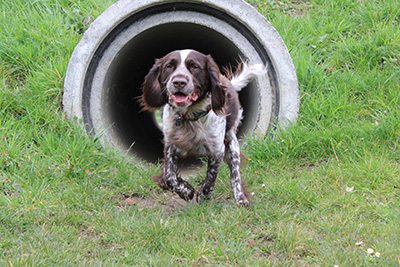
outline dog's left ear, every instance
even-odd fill
[[[211,87],[211,102],[212,110],[217,114],[224,114],[226,96],[226,92],[225,87],[220,80],[220,76],[221,76],[220,70],[218,66],[210,55],[208,55],[207,58],[207,72]]]

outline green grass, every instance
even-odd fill
[[[65,0],[11,1],[0,0],[0,266],[71,266],[75,265],[130,266],[357,266],[400,266],[400,85],[400,9],[397,1],[335,1],[273,1],[247,0],[276,27],[289,49],[298,73],[301,101],[298,123],[272,138],[250,139],[244,149],[250,160],[242,172],[254,197],[251,208],[237,208],[232,200],[227,166],[223,166],[213,199],[201,205],[189,204],[171,205],[169,196],[163,196],[149,177],[158,172],[158,166],[143,166],[127,160],[114,151],[103,151],[98,140],[88,138],[83,130],[72,125],[63,113],[61,105],[64,76],[70,55],[90,22],[114,1],[69,1]],[[369,247],[382,254],[379,258],[366,255]],[[127,196],[135,201],[136,205],[126,203]],[[203,169],[194,179],[199,181],[204,173]]]

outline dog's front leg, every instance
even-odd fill
[[[188,201],[192,199],[194,195],[195,190],[188,182],[177,176],[177,164],[178,158],[176,152],[175,146],[171,145],[166,148],[165,155],[164,169],[163,173],[167,187],[171,190],[175,192],[183,199]]]
[[[227,143],[226,144],[226,148],[225,161],[229,166],[231,174],[231,185],[236,203],[239,206],[248,206],[249,202],[246,197],[241,178],[240,169],[240,148],[239,143],[234,132],[232,130],[226,134],[226,139]]]
[[[209,198],[211,194],[214,189],[215,182],[219,172],[223,158],[224,153],[221,153],[209,158],[208,160],[208,164],[207,175],[205,179],[201,184],[201,187],[197,194],[197,200],[199,203]]]

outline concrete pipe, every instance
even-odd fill
[[[283,127],[296,120],[299,106],[299,99],[297,79],[294,67],[286,46],[273,26],[251,6],[242,0],[184,0],[180,1],[166,0],[120,0],[105,11],[91,24],[72,54],[65,78],[63,102],[65,111],[69,117],[75,117],[83,122],[88,132],[99,137],[104,147],[118,147],[125,151],[129,150],[136,160],[154,162],[162,156],[163,147],[161,128],[154,113],[142,112],[138,102],[144,77],[154,63],[155,58],[159,58],[173,50],[191,48],[212,56],[221,67],[230,65],[235,66],[240,59],[245,59],[252,64],[263,63],[268,66],[268,74],[255,80],[240,92],[240,99],[244,112],[244,119],[238,133],[240,137],[265,134],[270,128]]]

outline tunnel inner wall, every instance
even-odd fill
[[[107,72],[103,92],[103,115],[108,124],[105,128],[112,127],[120,145],[126,149],[131,148],[133,153],[138,153],[148,161],[155,161],[161,157],[163,148],[162,141],[162,133],[153,113],[141,111],[141,107],[138,100],[141,94],[141,86],[145,76],[152,66],[156,58],[160,58],[171,51],[179,49],[194,49],[203,53],[211,55],[220,67],[229,66],[236,66],[241,57],[246,58],[232,41],[214,30],[201,25],[190,23],[178,23],[160,25],[142,32],[129,41],[118,53]],[[239,129],[239,136],[243,136],[250,131],[256,122],[258,103],[255,102],[259,99],[257,89],[253,83],[242,90],[240,94],[240,101],[244,111],[244,120]]]

